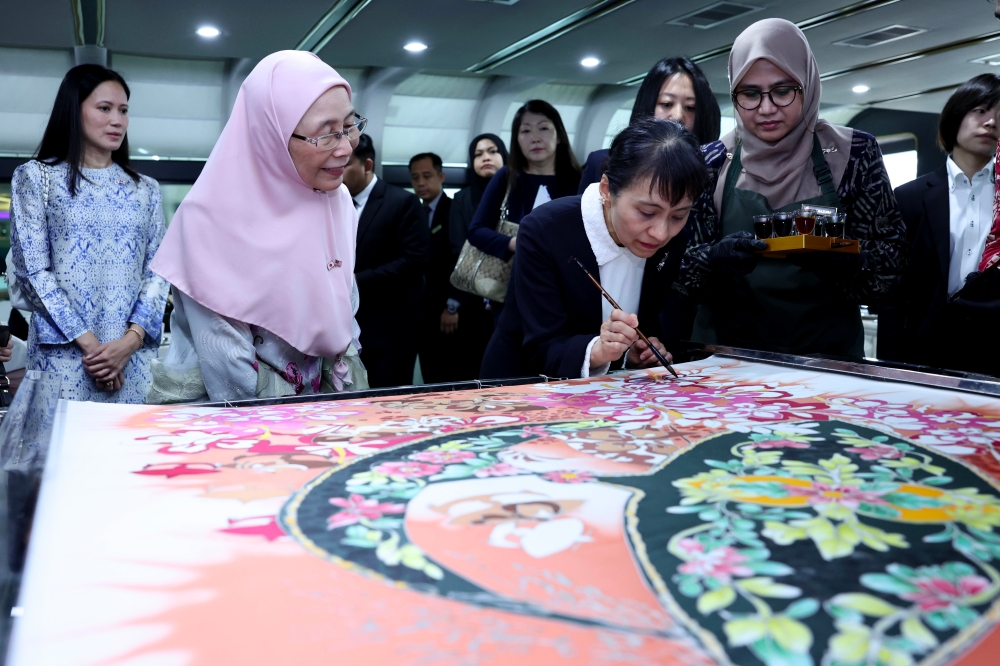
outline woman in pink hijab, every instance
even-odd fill
[[[352,105],[350,84],[313,54],[283,50],[262,59],[241,86],[232,114],[195,185],[179,208],[150,267],[173,285],[172,342],[164,360],[155,364],[148,402],[159,403],[204,399],[229,401],[367,388],[367,376],[358,357],[357,290],[353,280],[357,215],[349,193],[342,185],[343,172],[365,124]]]

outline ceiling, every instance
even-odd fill
[[[174,0],[170,2],[106,0],[105,45],[111,52],[183,58],[259,58],[275,50],[294,48],[332,8],[363,6],[319,52],[334,67],[399,67],[456,75],[523,39],[571,15],[597,6],[615,9],[481,74],[524,76],[571,83],[613,84],[641,74],[659,58],[674,54],[698,55],[729,45],[750,22],[774,15],[798,22],[853,5],[860,0],[736,0],[764,9],[708,29],[666,24],[668,20],[712,4],[716,0],[518,0],[513,6],[480,0],[304,0],[278,3],[271,0]],[[994,0],[899,0],[806,31],[824,74],[993,33],[1000,35],[1000,22],[993,18]],[[938,112],[950,90],[901,99],[895,98],[961,82],[981,73],[1000,69],[968,61],[1000,52],[999,39],[899,63],[874,67],[824,81],[824,104],[866,104],[886,100],[881,107]],[[7,2],[0,21],[0,46],[67,48],[75,45],[71,3],[66,0]],[[898,23],[927,30],[919,35],[868,48],[855,48],[833,44],[839,40]],[[700,63],[718,93],[728,92],[725,54]],[[223,35],[211,41],[196,37],[193,30],[206,23],[220,28]],[[414,55],[401,49],[411,39],[428,43],[428,50]],[[597,56],[603,64],[589,71],[578,63],[585,56]],[[857,84],[869,85],[871,91],[860,95],[850,91]]]

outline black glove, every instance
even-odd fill
[[[764,241],[756,239],[749,231],[739,231],[724,237],[711,247],[708,254],[709,261],[714,271],[730,277],[739,277],[751,273],[756,267],[760,257],[754,252],[767,249],[767,245]]]
[[[807,253],[790,254],[787,258],[789,262],[803,269],[814,273],[823,281],[843,284],[851,281],[864,269],[866,253],[855,254],[832,252],[809,252]]]

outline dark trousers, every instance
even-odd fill
[[[412,385],[416,358],[416,349],[399,350],[393,349],[366,349],[362,350],[361,359],[368,373],[369,384],[371,388],[385,388],[408,385]]]
[[[422,340],[419,352],[421,369],[424,382],[429,384],[472,380],[478,378],[483,355],[493,330],[492,316],[481,303],[464,303],[459,311],[458,330],[452,334],[445,334],[440,331],[440,312],[433,316],[427,313],[423,322]]]

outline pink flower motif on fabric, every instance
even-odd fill
[[[715,548],[706,552],[704,545],[695,539],[687,538],[681,540],[678,545],[687,554],[688,560],[677,568],[679,573],[713,578],[722,583],[729,583],[733,577],[745,577],[753,575],[753,570],[744,564],[750,559],[733,548],[728,546]]]
[[[913,582],[920,591],[906,592],[898,595],[902,598],[915,603],[919,606],[922,612],[927,612],[944,609],[969,597],[975,596],[991,585],[987,579],[977,575],[967,575],[962,577],[956,582],[950,581],[944,578],[936,577],[925,578]]]
[[[810,448],[810,444],[804,442],[800,442],[788,440],[767,440],[754,443],[751,448],[770,449],[782,448],[805,449]]]
[[[448,464],[457,463],[476,457],[475,453],[469,451],[457,450],[429,450],[410,455],[410,459],[426,463],[440,464],[444,465]]]
[[[435,464],[427,464],[419,462],[387,462],[374,467],[373,471],[380,474],[397,477],[409,478],[429,476],[441,472],[442,466]]]
[[[281,373],[283,378],[288,382],[293,385],[296,395],[300,394],[304,388],[304,378],[302,374],[299,370],[297,364],[293,362],[289,362],[286,366],[285,370]]]
[[[527,471],[506,463],[497,463],[488,467],[478,469],[474,472],[474,476],[480,478],[507,476],[511,476],[530,473]]]
[[[594,481],[594,477],[585,472],[565,471],[552,471],[541,476],[546,480],[558,483],[580,483]]]
[[[380,503],[374,499],[367,499],[363,496],[358,494],[351,494],[348,499],[336,497],[329,500],[331,504],[342,508],[342,510],[330,516],[327,520],[327,529],[330,530],[358,523],[363,519],[374,520],[381,518],[385,514],[397,514],[405,512],[405,505],[401,504]]]
[[[805,497],[809,505],[817,505],[834,503],[856,510],[861,503],[878,504],[886,504],[879,493],[861,490],[855,486],[845,485],[832,485],[819,482],[815,482],[811,487],[788,487],[787,490],[790,496]]]
[[[865,461],[872,461],[882,459],[897,459],[903,457],[904,453],[895,447],[887,445],[875,445],[868,447],[850,447],[845,450],[857,454]]]

